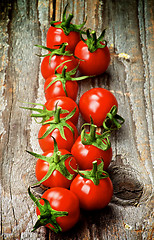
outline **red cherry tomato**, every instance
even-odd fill
[[[44,192],[44,193],[42,196],[42,198],[46,199],[49,201],[51,208],[57,211],[64,211],[68,212],[68,215],[66,216],[61,217],[57,217],[56,220],[58,224],[61,228],[62,232],[66,231],[70,229],[78,222],[80,214],[79,201],[75,194],[69,190],[64,188],[56,187],[55,188],[51,188]],[[36,211],[37,215],[40,215],[40,211],[37,206]],[[49,228],[51,227],[53,228],[52,223],[51,225],[50,223],[45,226]],[[43,206],[44,204],[44,200],[42,199],[41,198],[40,202]]]
[[[74,176],[71,181],[68,179],[60,173],[57,169],[53,171],[49,178],[43,182],[42,183],[43,185],[51,188],[54,187],[58,187],[69,188],[70,185],[72,181],[76,174],[72,169],[76,169],[76,161],[74,157],[72,156],[70,157],[68,157],[65,161],[65,165],[67,169],[70,173],[74,175]],[[49,169],[49,164],[48,162],[38,158],[35,169],[35,174],[38,181],[42,180],[43,178],[47,173]],[[53,154],[54,150],[53,150],[43,153],[43,157],[44,156],[50,157],[54,155]],[[64,149],[59,149],[58,151],[61,155],[70,154],[70,152]],[[71,166],[72,168],[70,168],[70,164]]]
[[[48,86],[56,77],[56,75],[52,75],[45,81],[44,88],[45,96],[46,100],[60,96],[66,96],[71,98],[75,101],[77,97],[78,89],[78,83],[75,81],[66,81],[66,85],[65,83],[66,89],[66,94],[65,92],[61,81],[57,81],[54,83],[49,87]]]
[[[59,45],[65,42],[69,43],[68,44],[66,47],[66,50],[68,50],[72,52],[74,51],[75,47],[80,40],[80,34],[79,32],[71,31],[67,36],[64,32],[63,29],[54,27],[55,26],[50,26],[47,33],[46,42],[47,47],[52,48],[58,48],[58,47],[54,45]],[[53,25],[56,25],[62,22],[58,22]]]
[[[76,111],[74,115],[69,119],[75,126],[77,123],[79,114],[79,110],[78,106],[75,101],[74,102],[71,98],[63,96],[59,96],[61,97],[56,97],[48,100],[45,104],[46,108],[51,111],[55,109],[56,103],[58,108],[58,106],[61,107],[63,109],[68,110],[68,113],[60,114],[60,118],[66,117],[70,112],[72,112],[75,107],[76,107]]]
[[[43,152],[45,152],[54,149],[54,144],[52,136],[55,138],[59,149],[65,149],[69,151],[71,151],[72,146],[77,138],[78,137],[78,133],[77,129],[74,124],[70,121],[66,121],[74,130],[74,136],[70,129],[64,126],[64,132],[66,139],[65,141],[64,137],[63,139],[58,128],[56,128],[49,134],[44,138],[40,139],[45,133],[49,128],[51,126],[48,124],[42,125],[39,131],[38,135],[40,148],[41,148]]]
[[[89,75],[87,76],[94,75],[99,75],[105,72],[107,69],[109,65],[110,61],[110,54],[109,50],[107,46],[103,48],[98,48],[96,51],[92,52],[89,51],[88,48],[87,44],[82,41],[80,41],[77,45],[75,49],[74,55],[83,60],[85,61],[80,61],[79,67],[79,71],[83,74],[81,75]]]
[[[98,165],[103,159],[104,165],[104,169],[105,171],[108,167],[111,161],[112,157],[112,150],[111,146],[108,150],[104,151],[92,145],[86,145],[82,144],[81,140],[81,136],[79,136],[72,147],[71,152],[72,154],[75,158],[80,169],[84,170],[88,169],[92,169],[93,166],[92,163],[95,160],[97,160]],[[99,135],[101,134],[97,133],[95,133]],[[87,133],[88,135],[88,132]]]
[[[70,60],[72,61],[70,61],[65,63],[60,66],[57,70],[58,73],[62,73],[62,70],[64,66],[67,66],[67,70],[65,71],[70,71],[77,67],[77,61],[73,56],[53,55],[52,57],[48,56],[44,57],[41,64],[41,72],[44,79],[46,79],[52,75],[55,74],[55,70],[59,65],[65,61]]]
[[[90,116],[92,117],[93,121],[93,123],[99,127],[102,126],[103,122],[105,119],[108,112],[110,112],[111,108],[115,105],[118,109],[118,103],[114,95],[109,91],[103,88],[94,88],[84,93],[81,97],[79,103],[79,109],[83,118],[86,122],[90,122]]]
[[[113,186],[111,181],[109,177],[102,179],[99,180],[99,184],[97,185],[94,184],[92,180],[83,178],[83,177],[78,174],[72,182],[70,188],[71,191],[75,193],[78,198],[80,203],[80,207],[86,210],[98,210],[103,208],[107,206],[111,200],[113,193]]]

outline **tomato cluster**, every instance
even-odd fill
[[[124,119],[117,114],[118,104],[114,95],[108,90],[101,88],[94,88],[84,93],[79,100],[79,108],[75,101],[78,93],[78,81],[85,79],[92,75],[98,75],[103,73],[108,68],[110,61],[110,54],[104,36],[105,30],[97,40],[95,31],[85,31],[81,30],[85,23],[78,25],[73,25],[71,22],[73,15],[71,14],[66,18],[66,6],[63,13],[62,22],[52,21],[51,26],[47,32],[46,47],[42,47],[49,51],[44,57],[41,64],[41,71],[42,75],[45,80],[44,89],[46,100],[45,104],[36,103],[34,107],[22,107],[33,111],[30,117],[41,118],[40,122],[41,126],[38,135],[39,144],[44,154],[39,154],[28,151],[27,152],[37,158],[35,170],[36,177],[39,185],[41,184],[48,188],[39,200],[33,195],[29,186],[28,191],[29,195],[37,206],[36,212],[39,218],[34,227],[33,231],[42,225],[46,226],[55,232],[66,231],[73,227],[79,219],[80,213],[80,208],[87,210],[94,210],[103,208],[108,205],[111,200],[113,193],[113,186],[108,174],[105,170],[108,168],[112,158],[112,148],[109,138],[112,131],[121,127]],[[76,125],[78,120],[79,110],[85,122],[79,135]],[[76,71],[79,70],[81,77],[76,77]],[[98,127],[102,127],[102,133],[98,132]],[[86,131],[85,126],[89,126],[89,131]],[[82,38],[85,33],[86,39]]]

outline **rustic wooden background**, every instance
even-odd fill
[[[152,212],[153,208],[152,203],[153,177],[152,173],[153,139],[154,80],[154,43],[154,0],[76,0],[72,1],[62,0],[1,0],[0,5],[0,111],[0,157],[1,168],[0,173],[1,182],[0,189],[0,235],[0,239],[20,239],[25,240],[34,239],[43,240],[47,239],[90,240],[96,239],[109,240],[129,240],[152,239]],[[111,52],[111,63],[106,73],[94,79],[86,80],[79,83],[78,103],[80,97],[85,91],[94,87],[104,87],[112,92],[116,97],[119,103],[119,114],[125,118],[125,123],[120,131],[114,133],[111,139],[113,151],[113,159],[109,171],[114,187],[114,196],[109,206],[99,212],[87,213],[82,210],[80,222],[69,232],[57,235],[47,229],[42,227],[34,233],[30,232],[36,220],[35,207],[27,193],[27,187],[36,181],[34,171],[36,160],[25,152],[26,149],[41,153],[37,140],[37,134],[40,126],[36,124],[34,120],[30,119],[29,112],[19,108],[25,102],[45,103],[43,88],[44,81],[41,75],[40,68],[41,59],[35,55],[42,52],[33,45],[38,44],[45,45],[46,35],[51,19],[59,20],[67,1],[69,5],[67,11],[74,14],[73,23],[81,23],[87,15],[86,27],[90,27],[100,33],[106,27],[106,39]],[[80,115],[78,127],[79,131],[83,121]]]

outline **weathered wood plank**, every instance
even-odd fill
[[[27,229],[29,223],[32,227],[34,207],[29,201],[27,194],[27,186],[35,181],[34,174],[34,168],[35,160],[26,155],[25,149],[31,148],[30,136],[34,134],[31,131],[31,121],[27,112],[18,108],[22,105],[21,101],[29,102],[30,101],[35,102],[36,98],[41,94],[40,87],[41,83],[40,72],[40,60],[35,54],[41,52],[33,45],[44,42],[45,32],[48,26],[48,15],[49,1],[11,1],[7,3],[3,1],[1,6],[3,11],[1,17],[1,36],[2,56],[1,79],[2,99],[1,103],[2,109],[2,116],[1,145],[2,149],[1,176],[2,191],[1,194],[1,205],[2,227],[1,232],[4,239],[14,239],[21,238],[26,239],[26,233],[22,233]],[[37,233],[31,234],[29,230],[28,231],[27,239],[33,239],[39,237],[44,237],[44,230]]]
[[[94,0],[80,1],[46,1],[25,1],[18,0],[13,2],[11,1],[1,2],[0,31],[0,50],[1,54],[0,69],[1,86],[0,90],[1,114],[0,126],[1,140],[1,170],[0,174],[1,180],[1,233],[2,239],[94,239],[152,239],[152,190],[153,178],[152,173],[153,145],[153,119],[154,93],[153,89],[154,65],[154,7],[152,0],[126,1]],[[111,205],[101,211],[92,213],[81,212],[81,218],[78,224],[69,232],[56,235],[43,227],[31,234],[32,226],[36,220],[35,209],[27,194],[27,185],[35,183],[34,169],[36,161],[25,153],[25,149],[41,152],[37,140],[37,135],[39,128],[35,121],[30,119],[28,112],[20,109],[21,101],[30,102],[45,102],[43,90],[44,81],[40,72],[40,60],[35,54],[41,52],[33,45],[38,44],[45,45],[46,34],[51,16],[58,21],[67,2],[69,2],[68,11],[74,13],[73,23],[81,23],[87,15],[86,27],[96,30],[99,36],[103,28],[107,28],[106,34],[112,57],[110,66],[106,73],[94,79],[84,81],[79,83],[79,90],[77,102],[85,91],[93,87],[104,87],[114,93],[119,103],[119,113],[124,117],[126,121],[122,129],[112,135],[111,141],[113,150],[113,159],[109,170],[114,186],[114,194]],[[120,53],[128,53],[129,59],[122,58]],[[79,131],[83,121],[80,115],[78,126]]]

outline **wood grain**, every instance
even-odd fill
[[[153,170],[152,166],[154,157],[153,148],[153,138],[154,80],[154,5],[152,0],[113,1],[107,0],[102,1],[82,0],[67,1],[63,0],[50,1],[46,0],[26,0],[6,1],[2,0],[0,4],[0,51],[1,55],[0,64],[0,137],[1,142],[0,146],[1,166],[0,176],[1,180],[0,191],[1,196],[0,200],[1,212],[0,239],[48,239],[57,240],[64,239],[75,240],[112,239],[129,240],[152,239],[153,221],[152,215],[153,205]],[[109,170],[114,187],[114,195],[110,205],[98,212],[88,212],[82,211],[79,223],[69,232],[56,235],[47,229],[42,227],[34,233],[30,232],[36,220],[35,208],[27,193],[27,187],[36,182],[34,172],[36,160],[25,152],[26,149],[41,153],[37,139],[37,134],[40,126],[35,123],[29,116],[29,112],[20,108],[24,102],[30,102],[45,103],[43,88],[44,81],[41,75],[40,69],[41,59],[35,54],[40,54],[41,49],[35,48],[35,44],[45,45],[47,29],[51,18],[60,20],[63,9],[68,2],[68,11],[74,14],[73,22],[79,24],[87,17],[86,27],[96,30],[98,36],[105,27],[106,29],[106,37],[111,54],[111,63],[106,73],[94,79],[85,80],[79,83],[78,103],[81,95],[87,90],[96,87],[103,87],[111,91],[117,98],[119,105],[119,114],[125,118],[125,123],[121,129],[113,134],[111,138],[113,157]],[[83,121],[80,115],[78,126],[79,132]]]

